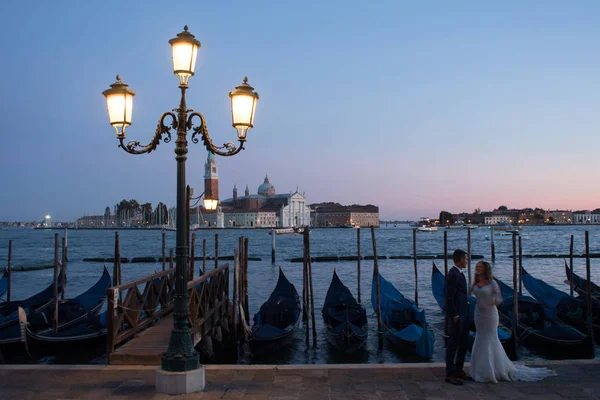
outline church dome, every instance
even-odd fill
[[[264,196],[268,196],[277,194],[276,193],[275,188],[269,183],[268,176],[266,176],[263,184],[260,185],[258,189],[258,194]]]

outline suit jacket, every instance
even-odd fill
[[[448,318],[453,318],[457,316],[469,316],[469,306],[467,298],[467,284],[464,275],[456,268],[452,267],[447,274],[445,288],[446,288],[445,299],[446,311]]]

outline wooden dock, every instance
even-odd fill
[[[141,332],[137,337],[133,338],[118,348],[108,356],[108,364],[113,365],[160,365],[162,354],[167,350],[171,331],[173,327],[173,319],[171,314],[161,319],[159,323]]]

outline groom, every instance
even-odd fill
[[[467,264],[467,253],[459,249],[454,251],[453,256],[454,265],[449,271],[446,277],[445,288],[446,321],[447,325],[448,339],[446,345],[446,376],[445,381],[455,385],[463,385],[462,380],[473,380],[463,370],[466,351],[468,346],[469,328],[469,305],[467,299],[467,283],[462,271]]]

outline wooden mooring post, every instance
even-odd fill
[[[203,239],[203,264],[202,271],[199,273],[202,274],[206,273],[207,269],[207,253],[206,255],[207,249],[207,243],[206,239]],[[239,257],[239,254],[238,255]]]
[[[166,232],[163,231],[162,234],[162,271],[165,271],[166,267]]]
[[[194,279],[195,261],[195,255],[196,239],[196,235],[194,232],[192,235],[190,252],[189,265],[190,263],[189,279],[190,281]]]
[[[415,294],[414,298],[415,304],[418,308],[418,271],[417,250],[417,243],[416,236],[417,230],[415,229],[417,228],[413,229],[413,257],[414,265],[415,287]]]
[[[11,301],[11,284],[12,278],[11,274],[12,248],[12,240],[9,240],[8,257],[7,272],[8,276],[7,289],[7,297],[6,301],[9,302]]]
[[[490,230],[491,240],[491,259],[493,263],[495,260],[495,242],[494,227],[492,226]]]
[[[374,227],[375,226],[371,226],[372,243],[373,247],[374,265],[374,271],[376,275],[376,308],[378,328],[379,348],[381,349],[383,345],[382,340],[382,327],[381,314],[380,291],[380,277],[379,273],[377,252],[376,245],[376,241]]]
[[[311,310],[313,342],[313,347],[316,347],[317,343],[317,338],[315,317],[314,296],[313,292],[312,269],[312,264],[310,246],[310,241],[309,228],[305,227],[304,233],[306,237],[307,245],[307,252],[308,254],[307,259],[309,288],[310,302]]]
[[[248,263],[249,253],[249,240],[247,236],[244,240],[244,283],[245,307],[244,309],[245,313],[246,321],[250,321],[249,314],[249,287],[248,283],[249,283],[248,277],[249,267]]]
[[[232,319],[233,336],[236,342],[238,338],[237,333],[237,329],[239,306],[238,302],[239,302],[239,250],[234,248],[234,261],[233,284],[233,313]]]
[[[118,273],[120,257],[119,236],[119,232],[115,232],[115,245],[114,252],[113,273],[112,286],[118,286],[120,285],[119,280],[119,271]]]
[[[215,267],[213,268],[217,269],[218,267],[218,257],[219,239],[219,235],[217,234],[215,234]]]
[[[357,287],[358,303],[361,303],[361,288],[360,284],[361,278],[361,258],[360,237],[360,228],[361,227],[357,228]]]
[[[271,229],[271,242],[272,247],[271,258],[272,264],[275,264],[276,260],[276,242],[275,235],[276,237],[275,230],[276,229]]]
[[[569,266],[570,274],[569,279],[570,283],[570,295],[573,296],[574,288],[572,275],[573,277],[573,257],[574,239],[574,235],[571,235],[570,240],[570,250],[569,254],[570,260]]]
[[[594,332],[593,317],[592,313],[593,311],[593,307],[591,293],[591,270],[590,263],[589,240],[589,231],[585,230],[585,241],[586,263],[586,277],[587,283],[586,287],[587,313],[587,318],[589,326],[590,334],[592,343],[594,343]]]
[[[517,263],[517,253],[516,232],[513,232],[512,237],[513,269],[513,309],[512,328],[512,332],[514,345],[514,349],[515,357],[519,358],[518,357],[518,334],[517,336],[519,319],[518,316],[518,285],[517,278],[518,280]]]
[[[170,248],[169,251],[169,268],[172,269],[174,268],[174,255],[173,248]]]
[[[65,299],[66,290],[67,258],[67,246],[66,237],[62,237],[62,266],[60,271],[61,281],[61,300]],[[66,228],[65,231],[66,233]]]
[[[518,290],[518,294],[522,296],[522,273],[523,265],[522,260],[523,256],[522,249],[522,238],[520,235],[518,238]]]
[[[64,230],[64,255],[64,259],[66,263],[68,260],[68,238],[67,234],[68,230],[66,227]]]
[[[59,252],[59,235],[57,232],[55,235],[55,243],[54,248],[55,252],[54,267],[54,276],[53,287],[54,301],[53,324],[53,329],[55,333],[57,332],[58,320],[58,284]]]
[[[303,263],[303,286],[302,290],[303,294],[303,320],[305,324],[305,343],[308,349],[309,343],[309,333],[310,331],[308,296],[308,248],[306,234],[303,234],[303,252],[304,256]]]
[[[472,281],[471,266],[471,227],[467,227],[467,257],[468,262],[467,266],[468,270],[468,284],[470,288],[470,286]]]
[[[447,230],[444,230],[444,275],[446,276],[448,272],[448,258],[447,239]]]

